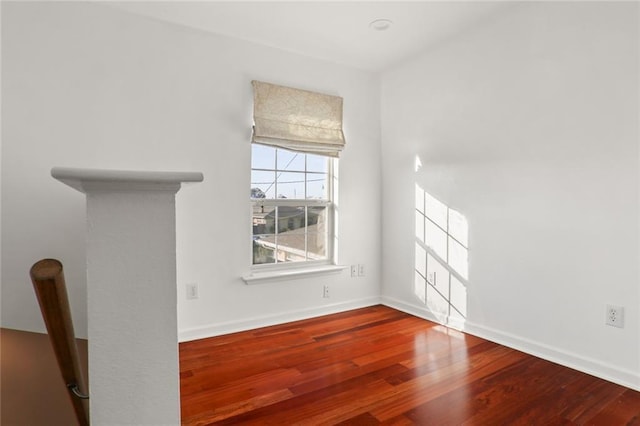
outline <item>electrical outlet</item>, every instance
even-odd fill
[[[189,283],[187,284],[186,285],[186,298],[189,299],[198,299],[199,297],[198,291],[198,287],[197,283]]]
[[[351,265],[350,269],[351,277],[357,277],[358,273],[358,266],[356,265]]]
[[[612,326],[620,328],[624,328],[624,307],[620,306],[610,305],[606,305],[606,324]]]
[[[433,285],[437,284],[436,283],[436,272],[430,272],[427,277],[427,281]]]
[[[329,298],[329,287],[328,285],[324,285],[323,290],[323,298]]]
[[[359,264],[358,267],[358,276],[362,277],[365,276],[365,265],[363,264]]]

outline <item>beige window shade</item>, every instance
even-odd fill
[[[252,81],[254,92],[254,124],[252,142],[302,152],[337,157],[344,147],[345,143],[342,127],[342,111],[343,99],[340,97],[275,85],[257,81]]]

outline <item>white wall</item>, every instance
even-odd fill
[[[102,5],[83,3],[2,3],[2,140],[2,327],[44,332],[44,328],[28,276],[29,266],[42,257],[57,257],[64,263],[77,335],[86,338],[85,213],[84,197],[48,176],[51,166],[127,169],[203,171],[205,183],[182,189],[177,197],[179,327],[184,336],[204,335],[374,303],[380,297],[380,172],[378,80],[375,75],[302,56],[135,16]],[[248,286],[239,278],[248,272],[250,251],[250,208],[248,202],[252,97],[250,81],[255,79],[343,96],[347,147],[340,161],[340,264],[363,263],[367,265],[367,277],[351,279],[345,270],[341,275]],[[201,298],[187,302],[185,283],[198,282]],[[330,279],[331,299],[322,299],[322,284]]]
[[[413,295],[414,265],[414,187],[416,183],[444,203],[466,215],[470,228],[469,280],[467,286],[468,314],[464,326],[466,330],[640,389],[639,268],[639,84],[638,3],[543,3],[523,3],[384,73],[381,79],[383,186],[383,298],[387,303],[431,318],[432,314]],[[604,325],[605,303],[625,306],[625,329],[619,329]],[[421,158],[423,168],[414,173],[414,156]]]

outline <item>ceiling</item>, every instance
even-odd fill
[[[358,2],[352,1],[321,2],[313,1],[260,1],[256,2],[234,1],[176,1],[113,2],[103,3],[129,12],[179,24],[206,31],[246,40],[312,57],[331,61],[370,71],[381,71],[501,11],[508,6],[507,2],[415,1],[411,2],[391,1]],[[387,31],[376,31],[369,28],[369,22],[382,18],[391,20],[393,24]]]

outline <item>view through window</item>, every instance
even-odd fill
[[[301,153],[253,143],[252,149],[251,188],[252,214],[252,265],[260,265],[299,262],[325,261],[331,258],[330,235],[332,220],[331,190],[330,185],[332,168],[329,158],[324,156]]]

